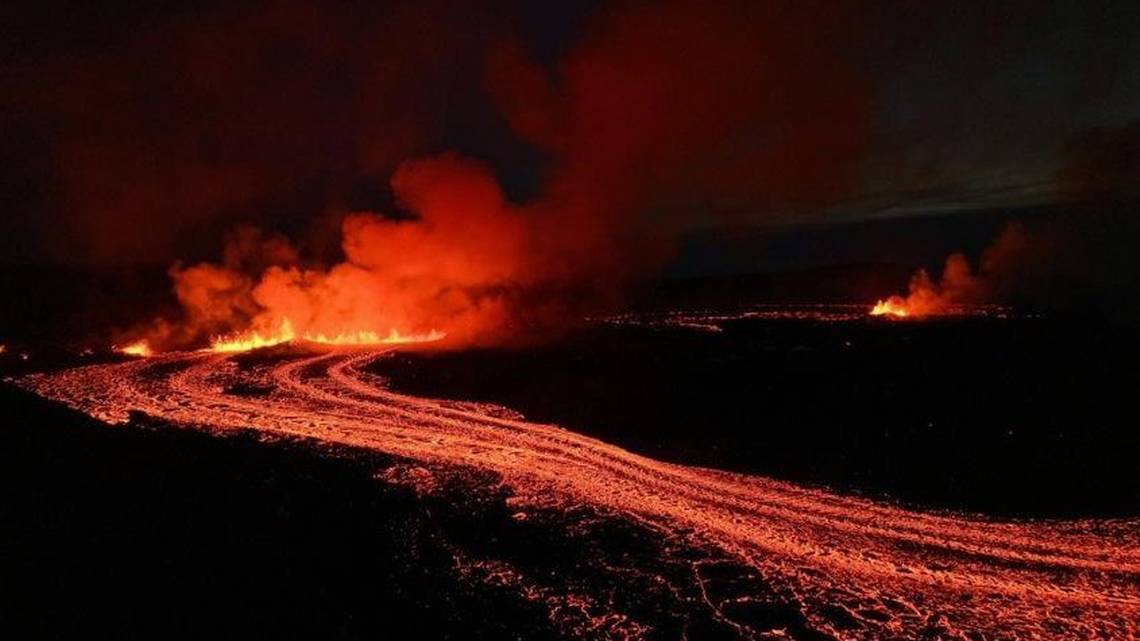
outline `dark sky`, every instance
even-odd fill
[[[16,0],[0,8],[0,69],[6,89],[0,100],[0,203],[0,251],[7,262],[108,263],[158,262],[209,257],[228,228],[246,222],[286,233],[316,255],[336,246],[336,223],[345,212],[364,209],[399,214],[387,178],[405,160],[452,150],[488,165],[512,200],[523,205],[563,194],[638,218],[636,233],[657,237],[748,237],[741,230],[783,228],[782,267],[819,259],[797,249],[796,230],[834,223],[993,210],[996,221],[1021,208],[1068,201],[1071,176],[1112,175],[1098,190],[1129,192],[1140,180],[1135,163],[1140,115],[1140,13],[1131,2],[771,3],[418,2],[412,3],[206,3],[26,2]],[[841,252],[844,260],[912,260],[905,252],[895,255],[880,240]],[[898,225],[901,246],[915,223]]]
[[[1042,202],[1056,198],[1055,175],[1065,161],[1065,146],[1094,128],[1120,128],[1140,117],[1140,11],[1126,3],[1094,2],[1008,2],[1004,3],[943,3],[921,15],[891,15],[886,37],[874,47],[870,65],[877,77],[876,152],[870,156],[864,193],[887,213],[922,212],[968,207]]]

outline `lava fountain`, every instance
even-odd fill
[[[910,316],[911,314],[907,307],[905,300],[900,297],[894,296],[887,299],[882,299],[876,302],[869,313],[872,316],[881,316],[903,318]]]
[[[145,358],[153,355],[154,351],[146,340],[140,340],[116,349],[119,353],[126,355]]]
[[[447,335],[436,330],[421,334],[403,334],[394,328],[386,334],[365,330],[350,331],[330,335],[322,333],[308,333],[299,334],[294,330],[291,320],[284,318],[275,332],[263,334],[257,331],[251,331],[214,338],[208,350],[219,353],[240,352],[294,342],[303,342],[339,346],[371,346],[434,342],[442,339]]]
[[[20,386],[115,425],[127,422],[136,411],[174,423],[209,430],[255,430],[365,448],[429,464],[477,468],[494,473],[514,492],[513,504],[538,510],[591,505],[617,518],[627,518],[692,547],[721,550],[753,568],[770,585],[796,603],[821,638],[848,639],[918,638],[1131,639],[1140,633],[1140,521],[1124,519],[1000,522],[966,515],[925,512],[760,477],[657,461],[558,427],[506,418],[484,406],[425,399],[391,392],[364,368],[391,349],[333,350],[318,355],[236,364],[227,354],[210,352],[165,354],[124,363],[91,366],[17,379]],[[254,398],[228,391],[252,384],[269,391]],[[754,633],[755,638],[787,638],[774,630]]]

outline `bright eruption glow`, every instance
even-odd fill
[[[904,300],[896,296],[890,298],[877,301],[869,313],[873,316],[906,317],[911,314],[907,309]]]
[[[435,330],[422,334],[403,334],[393,328],[385,335],[372,331],[345,332],[332,335],[320,333],[306,333],[297,335],[290,320],[285,318],[275,332],[263,334],[255,331],[215,338],[208,351],[223,353],[247,351],[296,341],[341,346],[393,345],[398,344],[433,342],[444,338],[445,334]]]
[[[915,272],[908,285],[908,293],[905,297],[896,295],[877,301],[870,311],[869,315],[890,318],[911,318],[960,313],[963,306],[977,303],[984,298],[982,283],[974,273],[966,257],[960,254],[953,254],[947,258],[940,280],[933,280],[926,271],[921,269]]]
[[[152,356],[154,352],[146,340],[140,340],[118,349],[116,350],[122,354],[144,358]]]

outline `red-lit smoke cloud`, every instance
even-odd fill
[[[1056,314],[1089,316],[1130,321],[1140,317],[1140,268],[1134,256],[1140,235],[1140,120],[1117,127],[1091,130],[1069,142],[1055,181],[1062,200],[1055,215],[1042,221],[1009,223],[983,252],[975,270],[961,253],[949,256],[941,277],[932,280],[923,269],[913,275],[906,295],[888,298],[890,305],[918,316],[945,313],[956,305],[993,303]]]
[[[516,131],[558,158],[546,192],[568,206],[579,204],[596,216],[608,216],[626,208],[668,210],[697,205],[717,211],[743,207],[751,212],[826,201],[846,186],[852,164],[865,142],[870,105],[867,85],[847,60],[854,35],[843,30],[856,23],[841,3],[675,2],[649,5],[632,3],[608,10],[587,23],[585,37],[550,71],[530,61],[519,44],[504,43],[491,54],[488,79]]]
[[[495,341],[544,332],[618,296],[624,283],[652,272],[669,254],[669,238],[688,221],[718,214],[784,212],[821,204],[841,193],[864,141],[869,109],[868,88],[844,57],[852,35],[842,31],[849,17],[832,5],[672,2],[649,6],[635,4],[604,9],[588,20],[582,34],[552,69],[532,61],[520,41],[505,40],[491,47],[484,72],[486,84],[517,134],[549,156],[549,166],[537,195],[526,202],[510,203],[489,167],[476,160],[449,153],[404,161],[389,181],[401,217],[366,211],[345,216],[342,226],[343,261],[330,267],[308,264],[287,247],[276,246],[268,259],[263,239],[248,237],[240,248],[232,241],[225,262],[172,270],[187,323],[176,333],[181,341],[233,330],[273,331],[285,319],[300,333],[334,334],[364,330],[409,333],[437,330],[462,343]]]
[[[925,269],[919,269],[913,274],[908,285],[908,293],[904,296],[894,296],[878,301],[871,312],[874,315],[921,317],[950,313],[956,305],[976,303],[983,301],[986,297],[983,279],[974,274],[968,259],[963,254],[952,254],[947,258],[940,277],[936,280],[932,278]]]
[[[217,247],[219,235],[235,224],[248,222],[291,231],[302,246],[309,246],[306,221],[327,209],[348,207],[362,184],[382,184],[405,158],[438,149],[450,109],[480,90],[479,76],[487,43],[497,31],[498,18],[471,3],[434,1],[321,3],[275,0],[266,2],[238,2],[173,11],[140,9],[98,25],[105,31],[54,47],[40,47],[0,67],[10,90],[0,97],[0,113],[6,126],[26,138],[30,160],[46,165],[37,175],[45,202],[36,203],[33,228],[46,256],[58,261],[98,264],[167,262],[188,252],[200,256]],[[37,162],[32,150],[50,157]]]

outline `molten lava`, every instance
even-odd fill
[[[370,449],[429,464],[476,468],[495,473],[511,491],[513,508],[574,509],[587,504],[658,530],[675,542],[659,553],[680,560],[691,558],[692,548],[720,550],[733,556],[797,605],[819,638],[870,641],[887,638],[994,639],[1133,639],[1140,631],[1140,521],[1132,519],[1003,522],[950,513],[931,513],[760,477],[657,461],[558,427],[505,418],[479,404],[458,404],[393,393],[367,371],[367,365],[389,350],[333,350],[319,355],[238,365],[223,354],[186,353],[30,376],[17,381],[21,386],[111,423],[125,423],[138,411],[177,424],[217,430],[256,430],[265,434],[289,435]],[[244,384],[271,390],[254,398],[230,391]],[[780,630],[750,638],[787,638]]]
[[[152,356],[155,353],[146,340],[140,340],[125,346],[117,349],[117,351],[123,354],[133,356],[145,358]]]
[[[889,298],[877,301],[869,313],[872,316],[882,316],[903,318],[911,315],[906,306],[906,301],[897,296],[893,296]]]
[[[445,334],[435,330],[421,334],[403,334],[393,328],[386,335],[371,331],[361,330],[330,335],[322,333],[307,333],[299,334],[294,330],[292,322],[287,318],[282,320],[276,331],[264,334],[254,331],[214,338],[208,351],[223,353],[240,352],[298,341],[328,345],[347,346],[391,345],[398,344],[433,342],[444,338]]]

